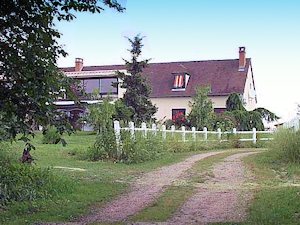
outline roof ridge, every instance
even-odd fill
[[[181,61],[165,62],[152,62],[154,63],[149,62],[149,65],[154,64],[165,64],[182,63],[190,63],[201,62],[218,61],[227,61],[240,60],[237,58],[233,59],[215,59],[201,60],[197,60]],[[109,64],[107,65],[101,65],[85,66],[82,67],[102,67],[111,66],[109,67],[118,66],[126,66],[123,64]],[[69,67],[61,67],[59,68],[65,69],[69,68],[74,68],[74,66],[72,67],[73,66]],[[252,58],[247,58],[245,59],[249,60]]]

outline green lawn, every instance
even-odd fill
[[[91,162],[81,159],[84,151],[95,141],[95,135],[80,132],[74,135],[64,137],[68,144],[65,148],[61,144],[56,145],[42,144],[41,140],[42,135],[38,133],[32,143],[37,147],[31,152],[35,160],[36,166],[45,167],[52,167],[56,175],[69,180],[71,190],[65,193],[61,193],[55,198],[51,200],[40,200],[29,203],[29,202],[10,204],[6,210],[0,211],[0,223],[5,224],[29,224],[34,222],[47,221],[68,221],[88,212],[90,206],[97,204],[100,205],[126,190],[129,181],[136,176],[161,166],[178,162],[190,155],[195,154],[195,152],[169,153],[164,155],[156,160],[138,164],[133,164],[129,165],[120,163],[106,162]],[[13,144],[14,149],[21,155],[23,144],[21,141]],[[65,168],[55,168],[57,167],[67,167]]]
[[[249,211],[249,218],[245,224],[276,224],[293,225],[300,224],[300,164],[286,164],[278,161],[276,155],[273,151],[267,151],[260,154],[247,157],[245,160],[246,165],[254,171],[259,187],[256,191],[255,197]]]
[[[178,162],[189,156],[199,152],[183,152],[173,153],[169,152],[156,160],[138,164],[127,164],[108,162],[90,162],[83,159],[84,153],[88,147],[92,145],[96,135],[80,132],[71,136],[64,136],[68,144],[65,148],[60,145],[47,145],[41,143],[42,134],[38,134],[33,142],[37,149],[31,152],[35,159],[36,166],[52,168],[55,174],[68,182],[70,189],[63,193],[59,193],[54,199],[44,199],[32,202],[12,203],[5,209],[0,210],[0,224],[31,224],[41,222],[57,222],[74,220],[79,216],[87,213],[92,206],[99,206],[127,190],[128,183],[138,175],[162,166]],[[255,174],[258,187],[255,191],[255,197],[249,210],[249,218],[244,224],[300,224],[300,187],[291,187],[292,183],[300,184],[300,166],[296,164],[285,164],[278,162],[272,151],[266,151],[244,158],[245,163]],[[194,191],[193,184],[203,182],[209,175],[209,171],[213,164],[219,162],[228,155],[232,154],[238,150],[228,151],[229,152],[210,157],[194,165],[192,169],[188,171],[190,175],[184,184],[170,186],[155,203],[132,218],[133,221],[164,221],[172,215]],[[22,142],[13,143],[13,147],[21,156]]]

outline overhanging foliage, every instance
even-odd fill
[[[56,115],[53,103],[61,93],[63,88],[69,96],[72,95],[71,86],[71,80],[64,76],[57,67],[57,59],[67,54],[58,43],[58,39],[62,36],[55,27],[55,21],[63,20],[68,21],[75,19],[74,12],[85,12],[100,13],[104,6],[114,8],[119,11],[125,10],[115,1],[109,0],[98,1],[68,0],[59,1],[57,0],[34,0],[28,1],[6,0],[2,0],[0,8],[0,99],[0,125],[9,138],[14,139],[18,133],[23,133],[23,141],[28,141],[27,135],[33,134],[33,128],[37,123],[44,126],[50,123],[55,123],[58,115]]]

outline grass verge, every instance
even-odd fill
[[[278,155],[276,155],[276,151],[269,150],[260,154],[250,156],[244,159],[244,161],[248,167],[252,169],[256,177],[257,183],[260,185],[256,191],[255,197],[249,211],[249,217],[245,224],[291,224],[300,224],[300,187],[292,187],[296,184],[300,185],[299,173],[300,175],[300,164],[295,164],[285,163],[281,160],[278,160]]]

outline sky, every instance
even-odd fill
[[[84,65],[98,65],[123,64],[122,58],[129,59],[129,54],[126,49],[130,48],[129,44],[125,37],[132,37],[139,33],[144,37],[143,58],[152,58],[151,62],[163,62],[218,59],[229,59],[238,58],[238,46],[246,46],[246,56],[252,58],[252,63],[259,107],[264,107],[274,112],[284,120],[288,120],[296,115],[297,103],[300,103],[300,73],[298,69],[300,65],[300,0],[294,0],[191,0],[187,1],[179,0],[118,0],[127,9],[123,14],[107,8],[102,14],[81,13],[76,15],[77,19],[71,22],[56,22],[57,29],[62,33],[62,37],[59,41],[69,54],[66,58],[61,57],[58,61],[59,67],[74,66],[75,57],[84,58]]]

